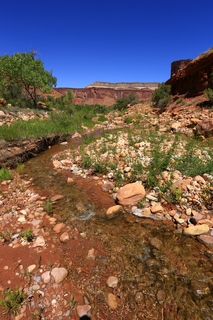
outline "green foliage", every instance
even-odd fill
[[[97,162],[92,165],[94,166],[92,166],[95,172],[98,173],[106,173],[107,169],[106,170],[106,165],[104,163],[97,161]]]
[[[153,92],[152,97],[152,101],[155,107],[162,109],[163,109],[167,106],[170,101],[171,97],[170,92],[171,94],[171,86],[169,85],[164,84],[166,83],[163,83],[159,84],[157,89]]]
[[[24,174],[25,172],[25,165],[23,164],[18,164],[16,168],[17,172],[20,174]]]
[[[86,154],[82,156],[82,167],[86,169],[87,169],[91,168],[92,164],[92,163],[91,159],[89,155]]]
[[[8,170],[4,167],[3,166],[0,170],[0,182],[6,180],[11,180],[13,176],[11,172],[11,171]]]
[[[4,241],[5,242],[10,242],[11,240],[11,239],[13,232],[9,230],[6,230],[8,231],[0,232],[0,239],[1,237]]]
[[[124,118],[124,123],[128,124],[132,123],[133,119],[133,117],[132,116],[128,116]]]
[[[30,52],[28,53],[16,53],[10,57],[7,53],[5,56],[0,57],[0,87],[3,92],[5,92],[6,97],[9,94],[11,98],[15,98],[20,97],[21,93],[25,95],[26,99],[33,101],[33,104],[36,108],[40,93],[48,92],[56,83],[56,78],[52,76],[52,72],[47,71],[44,69],[43,62],[39,59],[35,59],[35,52]]]
[[[22,236],[26,241],[31,242],[33,239],[34,238],[32,230],[29,228],[27,228],[27,230],[26,228],[22,234]]]
[[[130,94],[126,97],[124,97],[117,100],[113,107],[114,110],[123,110],[127,108],[130,103],[130,105],[138,103],[138,101],[137,96],[133,94]]]
[[[213,102],[213,89],[209,88],[207,88],[204,92],[204,94],[209,101],[212,102]]]
[[[16,315],[18,314],[18,310],[25,301],[26,299],[26,294],[22,291],[21,291],[17,288],[13,289],[15,290],[9,289],[8,289],[2,293],[2,297],[0,300],[0,305],[2,308],[2,314],[11,315]]]
[[[52,215],[53,211],[53,204],[51,200],[51,199],[48,198],[46,201],[45,203],[44,201],[43,208],[49,215]]]

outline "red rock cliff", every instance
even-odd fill
[[[213,48],[212,48],[198,56],[198,57],[192,60],[181,60],[172,63],[173,70],[171,71],[172,75],[170,79],[165,83],[171,86],[171,91],[173,95],[184,95],[187,97],[193,97],[202,94],[207,87],[212,85],[211,80],[211,75],[213,71]],[[176,70],[174,66],[177,66]]]
[[[73,104],[96,104],[109,106],[114,104],[117,99],[128,96],[129,94],[133,94],[137,95],[139,102],[147,101],[151,99],[153,90],[157,87],[157,83],[144,83],[139,86],[138,84],[135,90],[132,86],[130,89],[128,84],[125,88],[125,86],[116,84],[116,89],[112,86],[111,88],[109,83],[105,83],[101,87],[100,83],[99,83],[94,83],[94,85],[90,85],[84,88],[58,88],[54,89],[60,94],[66,94],[68,90],[72,91],[74,95]],[[95,84],[97,84],[96,88]]]

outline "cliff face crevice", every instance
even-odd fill
[[[137,96],[139,102],[144,102],[150,100],[152,96],[153,90],[157,88],[158,83],[125,83],[121,83],[111,84],[107,82],[95,82],[95,83],[84,88],[55,88],[54,90],[58,93],[62,95],[66,94],[68,90],[72,91],[74,95],[73,102],[75,104],[89,104],[91,105],[96,104],[108,106],[113,105],[117,100],[117,99],[125,97],[129,95],[129,94],[133,94]],[[137,84],[137,88],[135,88],[136,84]]]
[[[213,48],[203,53],[196,58],[192,60],[180,60],[172,63],[172,69],[171,71],[172,75],[170,79],[165,83],[171,86],[171,91],[172,95],[184,95],[187,97],[194,97],[202,94],[205,89],[209,86],[212,86],[211,79],[211,75],[213,71]]]

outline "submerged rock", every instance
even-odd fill
[[[189,228],[184,228],[183,233],[186,235],[200,235],[208,233],[209,229],[209,226],[205,224],[201,224],[203,225],[199,225],[188,227]]]

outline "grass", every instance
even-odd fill
[[[3,166],[0,170],[0,182],[7,180],[11,180],[13,177],[12,172],[7,169],[4,167]]]
[[[19,309],[25,301],[26,299],[26,294],[22,291],[17,288],[13,289],[15,290],[9,289],[8,289],[2,293],[2,297],[0,300],[0,305],[2,309],[2,310],[1,314],[8,315],[17,315]]]
[[[22,234],[22,236],[25,240],[29,242],[33,241],[33,237],[34,238],[32,230],[29,228],[28,228],[24,230]]]
[[[53,211],[53,205],[52,201],[48,198],[46,201],[45,203],[44,201],[43,208],[49,215],[52,215]]]

